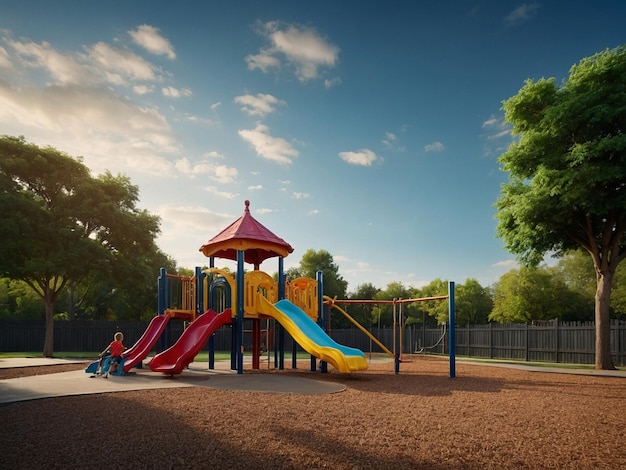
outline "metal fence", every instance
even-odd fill
[[[562,322],[552,321],[536,325],[516,324],[493,324],[460,326],[456,328],[456,354],[460,356],[540,362],[591,364],[595,363],[595,327],[593,322]],[[67,321],[56,321],[54,328],[54,350],[72,352],[99,352],[110,343],[116,330],[124,332],[126,345],[130,346],[139,339],[147,327],[149,322]],[[429,328],[413,326],[404,328],[401,334],[391,328],[375,328],[370,332],[391,350],[400,351],[407,354],[421,353],[448,354],[448,333],[445,327]],[[42,352],[45,334],[45,322],[33,320],[0,320],[0,352]],[[380,348],[357,328],[330,330],[330,336],[340,344],[375,353],[382,352]],[[626,366],[626,321],[612,320],[611,325],[611,351],[615,365]],[[183,322],[171,321],[166,329],[163,342],[159,341],[155,347],[156,351],[173,344],[183,331]],[[214,333],[215,349],[223,351],[230,351],[232,335],[231,328],[227,326]],[[244,335],[244,346],[248,351],[252,342],[250,331],[246,329]],[[271,345],[277,333],[275,322],[272,329],[264,333],[264,337],[269,336]],[[292,347],[292,338],[285,334],[285,347],[289,352]]]

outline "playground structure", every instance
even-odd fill
[[[292,367],[296,367],[296,343],[311,355],[311,371],[315,371],[319,359],[321,372],[326,372],[328,363],[343,373],[368,369],[368,365],[365,355],[361,350],[338,344],[324,330],[324,304],[338,310],[393,358],[398,373],[402,353],[397,349],[394,335],[394,351],[389,350],[345,311],[335,304],[366,301],[337,301],[323,295],[323,275],[318,271],[317,279],[301,278],[287,281],[283,268],[283,259],[294,250],[289,244],[271,232],[252,217],[249,210],[249,201],[245,201],[244,215],[199,248],[209,259],[208,269],[195,268],[195,275],[190,277],[171,274],[162,269],[158,281],[158,313],[136,344],[124,353],[124,359],[117,370],[120,375],[126,373],[145,359],[160,337],[163,351],[154,356],[148,365],[152,371],[173,375],[181,373],[208,343],[209,355],[209,369],[214,368],[214,353],[213,334],[223,325],[232,325],[231,369],[243,374],[244,338],[244,322],[252,322],[252,369],[260,369],[261,321],[276,320],[278,327],[276,366],[280,369],[284,369],[285,343],[285,332],[293,338]],[[187,326],[178,340],[167,349],[164,334],[171,319],[185,320]],[[278,280],[259,269],[261,263],[271,257],[278,257]],[[215,267],[215,258],[224,258],[238,262],[236,272],[232,273]],[[451,322],[453,318],[453,282],[450,295],[425,299],[410,299],[410,301],[451,299]],[[245,273],[244,263],[253,264],[254,270]],[[454,377],[452,348],[450,376]]]
[[[448,311],[450,328],[449,327],[450,374],[451,379],[455,377],[455,333],[454,329],[455,315],[455,303],[454,296],[455,282],[449,282],[448,289],[448,295],[406,299],[380,300],[344,300],[332,299],[328,296],[324,296],[325,302],[344,316],[359,329],[372,339],[384,352],[395,359],[395,372],[399,374],[399,364],[405,361],[403,355],[403,323],[403,305],[418,302],[449,300],[449,307]],[[361,325],[357,322],[343,309],[336,304],[373,304],[377,305],[384,304],[392,305],[393,309],[393,351],[391,351]],[[422,347],[422,351],[425,349],[435,347]],[[445,332],[440,340],[444,338]]]

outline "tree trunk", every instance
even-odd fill
[[[54,301],[48,297],[51,297],[47,294],[43,299],[45,307],[45,336],[43,350],[43,357],[53,357],[53,350],[54,328]]]
[[[610,348],[610,319],[609,310],[613,273],[597,273],[597,287],[595,299],[595,327],[596,331],[595,340],[595,370],[614,370],[615,368],[611,355]]]

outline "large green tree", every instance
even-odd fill
[[[581,311],[585,313],[589,311],[593,312],[593,305],[596,288],[596,281],[595,270],[591,259],[585,251],[581,250],[570,251],[565,257],[561,258],[555,268],[555,275],[560,277],[567,286],[569,290],[579,294],[581,306]],[[626,318],[626,263],[621,263],[616,270],[611,291],[610,308],[610,312],[611,318]],[[593,313],[588,318],[580,314],[581,320],[588,320],[593,317]]]
[[[343,308],[351,314],[351,316],[364,325],[371,329],[374,319],[373,315],[375,304],[371,303],[358,304],[342,305]],[[365,283],[357,286],[354,292],[349,294],[348,298],[351,300],[374,300],[380,291],[380,289],[376,287],[371,283]]]
[[[596,348],[595,369],[614,369],[610,350],[610,331],[609,308],[612,284],[617,267],[626,256],[626,92],[626,47],[622,46],[587,57],[571,68],[569,77],[559,87],[554,79],[528,80],[518,93],[503,103],[505,118],[517,139],[499,159],[503,170],[509,173],[509,182],[504,185],[496,203],[498,223],[497,233],[504,240],[506,248],[526,264],[538,265],[548,251],[560,256],[568,250],[582,247],[593,259],[597,285],[595,298]]]
[[[465,284],[456,284],[455,289],[455,321],[457,325],[476,324],[486,323],[493,305],[491,294],[488,288],[483,288],[476,279],[466,279]],[[411,304],[435,320],[438,324],[449,323],[449,300],[433,300]],[[415,291],[413,297],[421,298],[447,296],[449,287],[449,281],[438,278],[423,287]]]
[[[552,276],[548,270],[543,268],[528,268],[523,266],[519,269],[513,269],[502,275],[494,287],[494,307],[488,319],[502,323],[532,323],[560,318],[561,307],[555,295],[556,291]]]
[[[448,300],[434,300],[432,301],[424,301],[419,303],[419,309],[437,321],[437,325],[449,322],[449,304]],[[449,281],[436,278],[428,284],[420,289],[416,293],[416,297],[421,298],[436,297],[448,295]]]
[[[54,305],[62,291],[70,284],[80,282],[93,272],[113,273],[125,260],[126,255],[153,249],[155,238],[159,231],[159,218],[137,208],[138,190],[127,177],[108,173],[94,177],[81,161],[51,147],[41,147],[26,142],[24,138],[6,137],[0,138],[0,252],[0,275],[24,281],[41,299],[45,307],[46,328],[43,356],[53,356],[53,323]]]
[[[298,273],[300,276],[315,279],[318,270],[323,272],[324,294],[330,297],[336,297],[345,300],[348,284],[339,273],[339,268],[334,262],[332,255],[327,251],[322,249],[318,251],[309,248],[303,255],[300,262],[300,266],[298,270],[288,271],[288,277],[293,273]]]
[[[405,300],[411,298],[411,289],[401,282],[393,281],[388,284],[385,289],[378,292],[375,296],[375,300],[390,301],[403,299]],[[394,304],[380,304],[372,311],[376,316],[375,320],[381,325],[390,326],[394,324]],[[403,315],[405,322],[412,323],[417,313],[416,307],[408,309],[411,304],[404,304],[402,307],[403,311]],[[399,313],[400,304],[395,304],[396,318],[397,322],[400,316]]]
[[[490,289],[482,286],[476,279],[466,279],[465,283],[457,286],[455,294],[455,317],[457,325],[476,324],[482,324],[487,323],[489,314],[491,313],[493,306],[493,300],[491,294]]]

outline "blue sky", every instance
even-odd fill
[[[27,140],[81,157],[94,172],[126,173],[140,189],[140,206],[162,218],[159,246],[185,268],[208,263],[198,248],[241,215],[248,199],[254,218],[295,247],[284,267],[296,266],[307,249],[330,251],[351,291],[366,281],[384,289],[392,281],[419,287],[438,277],[460,283],[471,277],[488,286],[516,264],[497,237],[494,204],[507,175],[500,170],[496,159],[512,140],[501,110],[502,101],[516,94],[527,78],[555,77],[560,82],[579,59],[626,43],[626,4],[622,1],[352,1],[109,1],[105,2],[2,0],[0,20],[0,134],[25,136]],[[277,271],[276,259],[265,261],[260,268],[270,273]]]

